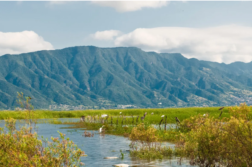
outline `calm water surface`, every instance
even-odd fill
[[[141,161],[131,158],[128,151],[130,142],[128,139],[120,136],[108,135],[102,136],[96,131],[89,131],[95,133],[94,137],[82,137],[84,131],[80,129],[63,129],[70,126],[68,125],[58,125],[46,123],[37,123],[37,132],[39,136],[50,139],[52,135],[54,137],[59,137],[58,131],[64,133],[68,137],[76,144],[89,156],[85,157],[82,157],[81,160],[85,165],[87,167],[110,167],[116,164],[127,164],[136,166],[140,166],[149,167],[149,166],[156,167],[173,167],[177,166],[186,167],[192,167],[185,160],[182,165],[178,165],[177,159],[166,160],[146,161]],[[108,159],[104,159],[104,157],[113,157],[119,157],[119,159],[114,159],[110,160]],[[124,154],[124,159],[120,159],[120,150],[122,150]],[[62,120],[75,121],[79,121],[79,119],[60,119]],[[0,121],[0,127],[4,127],[4,121]],[[166,145],[173,147],[173,144],[166,143]],[[23,123],[17,123],[18,126]],[[49,119],[45,119],[46,122]]]

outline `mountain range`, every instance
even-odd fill
[[[220,63],[205,61],[201,61],[194,58],[188,59],[178,53],[165,53],[145,52],[138,48],[131,47],[102,48],[91,46],[81,46],[77,47],[72,47],[59,50],[40,51],[15,55],[4,55],[0,57],[0,109],[13,108],[17,106],[16,100],[17,92],[23,92],[25,96],[30,96],[33,98],[32,102],[35,108],[48,108],[49,105],[59,105],[61,104],[73,106],[83,105],[92,108],[115,108],[121,105],[131,105],[142,108],[153,107],[175,107],[198,106],[212,106],[235,105],[245,101],[249,104],[252,99],[252,63],[247,63],[237,62],[229,64]]]

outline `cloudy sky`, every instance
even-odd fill
[[[102,47],[133,46],[138,47],[146,51],[182,53],[185,57],[218,62],[230,63],[236,61],[248,62],[252,61],[252,2],[241,1],[239,2],[206,2],[184,1],[179,2],[175,1],[162,1],[134,2],[112,1],[108,2],[104,1],[66,2],[25,2],[0,2],[0,55],[22,53],[40,50],[44,50],[59,49],[74,46],[92,45]]]

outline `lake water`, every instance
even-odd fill
[[[186,167],[192,167],[187,161],[183,161],[182,165],[178,165],[176,158],[170,160],[164,159],[163,160],[147,161],[133,159],[129,156],[129,152],[125,150],[129,150],[129,146],[130,142],[127,138],[119,136],[109,135],[101,136],[98,131],[94,131],[95,134],[94,137],[82,137],[84,130],[78,129],[63,129],[70,126],[68,125],[60,125],[45,123],[37,123],[37,132],[39,136],[50,139],[52,135],[54,137],[59,137],[58,131],[67,135],[65,136],[68,137],[84,151],[89,156],[85,157],[82,157],[81,160],[85,165],[87,167],[111,167],[115,164],[128,164],[134,166],[139,166],[150,167],[148,166],[157,167],[173,167],[177,166]],[[124,154],[124,159],[120,159],[120,150],[122,150]],[[104,159],[104,157],[119,157],[119,159]],[[60,119],[64,121],[64,120],[79,121],[79,119]],[[0,121],[0,127],[4,127],[4,121]],[[172,147],[175,145],[168,143],[165,144]],[[16,125],[21,124],[20,122]],[[92,130],[88,132],[93,132]]]

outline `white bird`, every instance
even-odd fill
[[[122,114],[122,112],[118,113],[121,114]]]
[[[206,115],[207,114],[203,114],[204,118]]]
[[[106,115],[108,114],[104,114],[100,116],[103,118],[108,116]]]
[[[129,165],[127,164],[116,164],[112,166],[119,167],[129,167]]]
[[[129,167],[129,165],[127,164],[116,164],[112,166],[119,167]]]
[[[155,114],[153,113],[152,111],[151,115]]]
[[[162,117],[166,116],[164,115],[160,116]]]
[[[100,129],[99,127],[99,133],[103,132],[102,131],[103,126],[104,128],[104,124]]]

